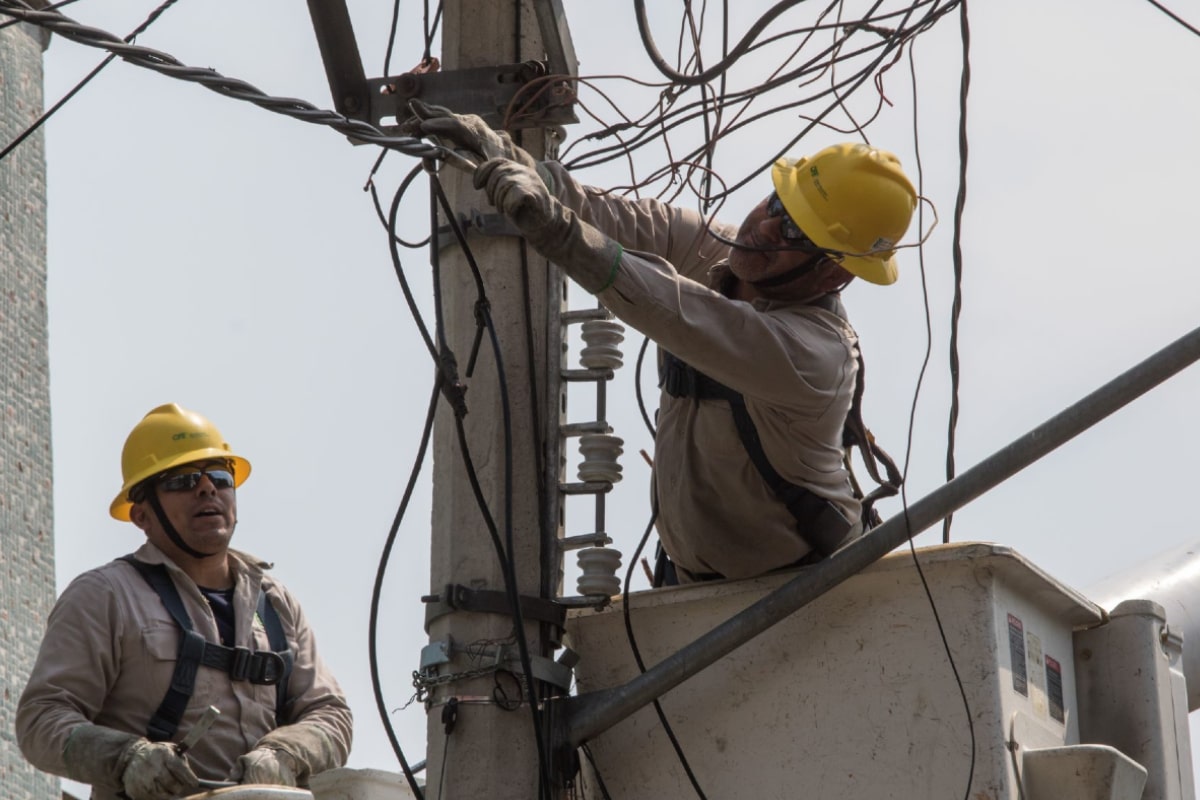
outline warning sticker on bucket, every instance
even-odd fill
[[[1011,668],[1014,690],[1028,697],[1028,688],[1024,628],[1022,621],[1010,612],[1007,616],[1008,622],[1010,657]]]

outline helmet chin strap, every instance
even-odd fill
[[[709,234],[727,246],[744,251],[755,252],[806,252],[817,256],[780,274],[763,279],[746,282],[757,289],[768,289],[784,285],[819,267],[828,260],[828,256],[821,257],[824,253],[820,251],[815,252],[807,248],[795,247],[766,248],[749,246],[723,236],[710,229]]]
[[[147,498],[156,516],[168,537],[178,548],[194,558],[201,559],[219,555],[219,552],[207,553],[196,550],[185,542],[169,520],[159,500],[156,489],[150,488],[147,492]]]

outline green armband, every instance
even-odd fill
[[[623,254],[623,247],[618,243],[613,242],[616,244],[616,251],[615,255],[608,278],[604,285],[594,293],[597,294],[606,290],[613,285],[617,276]]]

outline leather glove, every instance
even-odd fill
[[[75,728],[69,736],[63,752],[67,778],[114,790],[123,790],[133,800],[166,800],[198,785],[198,781],[185,759],[177,754],[174,745],[167,743],[152,743],[142,737],[98,725],[86,724]]]
[[[286,786],[298,786],[297,766],[294,759],[284,751],[266,747],[259,747],[239,757],[234,776],[240,784],[264,784]]]
[[[319,727],[311,724],[299,723],[280,727],[264,735],[253,750],[240,757],[233,773],[233,779],[243,783],[272,783],[291,786],[306,785],[311,775],[344,765],[347,754],[342,747],[337,746],[329,735]]]
[[[153,743],[144,739],[140,739],[129,748],[128,763],[122,775],[125,793],[133,800],[168,800],[199,786],[198,779],[183,756],[179,754],[174,744],[163,742]]]
[[[443,107],[426,104],[414,99],[410,101],[409,108],[416,115],[417,121],[412,127],[423,136],[436,138],[442,143],[474,155],[476,161],[480,162],[496,158],[509,159],[533,168],[537,162],[529,153],[515,144],[507,132],[493,130],[479,116],[456,114]]]
[[[623,251],[619,244],[579,218],[575,213],[553,197],[534,167],[503,159],[492,159],[479,166],[474,175],[474,187],[484,190],[492,204],[516,226],[530,245],[542,255],[560,266],[588,292],[596,293],[611,286],[619,268]]]

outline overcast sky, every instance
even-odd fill
[[[127,432],[152,406],[175,401],[209,415],[255,470],[239,494],[240,523],[235,545],[268,559],[305,605],[323,650],[349,695],[358,722],[351,766],[396,769],[372,700],[367,661],[367,616],[377,561],[417,447],[432,371],[407,311],[364,183],[377,151],[351,145],[340,135],[117,61],[48,123],[49,309],[58,587],[77,573],[137,547],[140,532],[108,518],[106,507],[120,484],[119,453]],[[1200,173],[1200,110],[1193,83],[1200,70],[1200,39],[1147,3],[1097,1],[1086,8],[1061,0],[972,5],[969,174],[962,232],[961,405],[956,454],[960,472],[1200,324],[1200,275],[1191,243],[1196,217],[1194,177]],[[1195,411],[1200,371],[1192,368],[964,509],[954,518],[953,539],[995,541],[1011,546],[1065,583],[1080,589],[1195,537],[1191,504],[1200,431]],[[956,135],[961,48],[957,17],[949,17],[918,41],[916,50],[921,156],[928,195],[941,219],[924,252],[933,349],[911,435],[910,502],[944,482],[949,389],[947,360],[952,280],[950,246],[959,159]],[[279,0],[189,2],[182,0],[138,41],[279,95],[332,105],[305,7]],[[903,458],[909,437],[909,414],[926,346],[926,319],[918,252],[905,250],[896,286],[853,285],[845,295],[868,365],[866,420],[892,455]],[[392,560],[381,619],[384,690],[390,708],[405,705],[423,637],[421,595],[429,592],[429,485],[419,487]],[[620,73],[658,80],[638,41],[630,4],[566,1],[582,75]],[[631,554],[645,523],[648,470],[636,451],[653,448],[636,412],[629,375],[640,338],[631,333],[609,415],[626,442],[625,480],[612,494],[608,525],[619,549]],[[906,59],[888,73],[883,87],[892,104],[868,130],[873,144],[895,151],[915,180],[913,102]],[[776,115],[718,153],[718,171],[739,179],[798,134],[800,122]],[[105,54],[57,37],[45,55],[47,105],[59,98]],[[368,76],[381,74],[391,3],[349,3]],[[122,36],[134,29],[156,3],[82,1],[65,10],[76,19]],[[421,60],[421,7],[404,2],[393,72]],[[417,704],[393,718],[410,761],[424,758],[424,711]],[[762,175],[729,199],[720,216],[735,222],[770,189]],[[416,161],[393,153],[378,178],[386,193]],[[817,130],[795,146],[797,155],[852,136]],[[428,225],[418,190],[403,231],[418,239]],[[428,308],[428,266],[416,253],[407,264]],[[580,173],[597,186],[626,181],[625,172],[609,167]],[[738,39],[765,2],[745,2],[730,38]],[[567,534],[588,532],[589,515],[569,516]],[[920,536],[918,545],[940,542],[940,528]],[[604,85],[622,103],[624,86]]]

